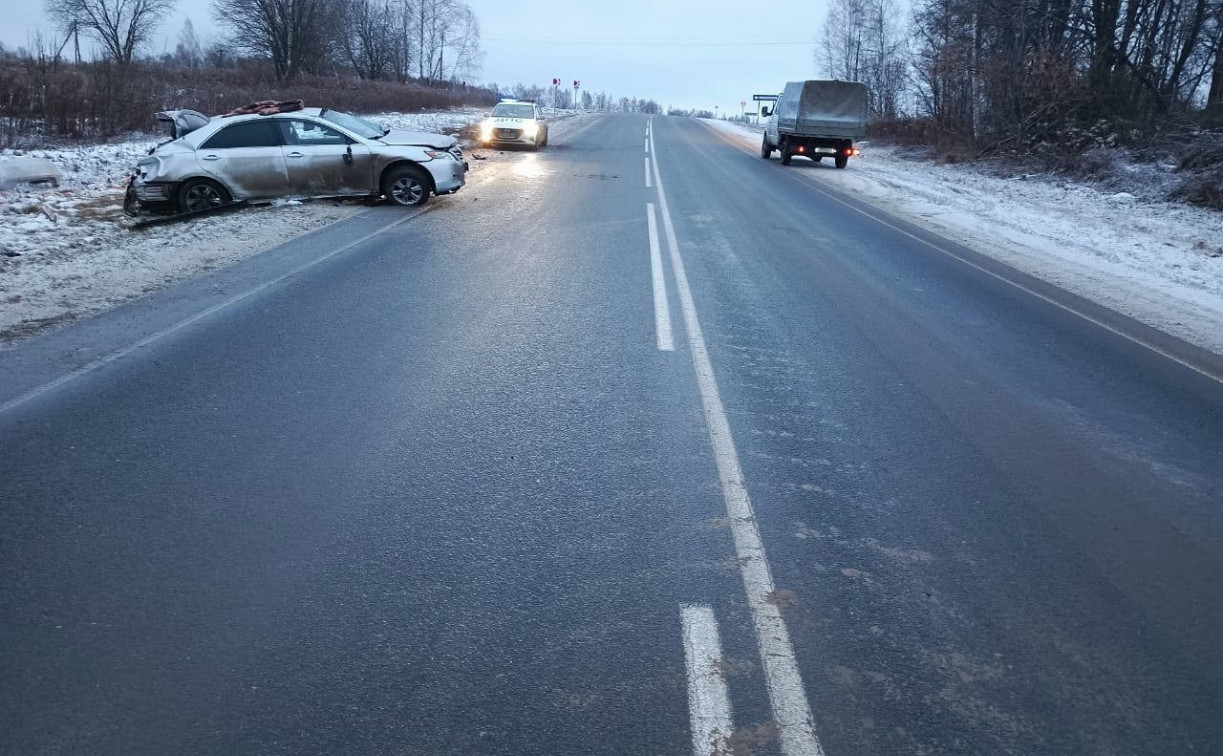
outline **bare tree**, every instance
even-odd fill
[[[215,19],[232,32],[232,44],[253,54],[270,59],[277,79],[282,82],[292,81],[303,72],[318,67],[329,55],[329,35],[333,33],[335,4],[330,0],[214,0],[213,9]]]
[[[870,107],[873,115],[891,118],[897,117],[907,76],[907,44],[900,27],[900,13],[896,0],[834,0],[827,14],[816,51],[817,67],[832,78],[867,83],[870,94]]]
[[[174,56],[179,65],[191,68],[196,68],[200,66],[204,59],[202,47],[191,20],[187,17],[179,34]]]
[[[129,64],[137,50],[146,43],[166,15],[175,7],[177,0],[46,0],[46,13],[64,30],[75,29],[95,39],[101,46],[106,57],[122,64]]]
[[[401,49],[397,32],[402,20],[396,17],[395,8],[385,0],[345,0],[340,18],[340,27],[337,37],[337,46],[347,61],[361,78],[374,80],[383,78],[397,69],[397,57]]]
[[[430,81],[451,81],[472,75],[478,71],[481,56],[479,23],[475,15],[464,0],[414,0],[415,30],[417,34],[417,73],[419,78]]]
[[[1212,35],[1213,59],[1210,69],[1211,78],[1206,100],[1206,108],[1209,114],[1223,121],[1223,2],[1219,2],[1216,6],[1214,17],[1212,23]]]

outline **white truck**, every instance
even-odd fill
[[[866,135],[868,104],[868,91],[865,84],[853,82],[809,80],[787,83],[771,113],[767,107],[761,112],[768,117],[761,150],[763,159],[769,159],[775,149],[780,151],[782,165],[789,165],[794,155],[805,156],[818,162],[824,157],[832,157],[837,169],[845,168],[850,157],[860,154],[853,141]]]

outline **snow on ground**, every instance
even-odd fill
[[[110,221],[61,221],[60,236],[45,249],[17,258],[0,258],[0,345],[33,334],[49,326],[105,310],[128,300],[253,255],[306,232],[357,213],[364,207],[358,203],[319,202],[275,207],[268,205],[182,223],[128,231]],[[116,204],[111,215],[122,212]]]
[[[1050,176],[1018,175],[1008,178],[989,175],[970,165],[936,165],[926,160],[904,159],[899,149],[863,143],[863,156],[851,160],[847,170],[806,168],[803,175],[868,202],[1030,274],[1214,352],[1223,354],[1223,213],[1157,200],[1140,200],[1130,192],[1104,192]],[[713,119],[705,122],[757,151],[761,137],[760,129]]]
[[[268,206],[142,230],[129,230],[123,220],[122,201],[127,179],[136,162],[166,137],[143,133],[119,142],[0,152],[0,162],[24,156],[50,158],[60,170],[60,187],[24,188],[0,192],[0,346],[51,325],[107,309],[122,302],[260,252],[302,234],[361,211],[360,203],[279,201]],[[379,113],[364,117],[392,128],[454,134],[488,116],[489,108],[423,113]],[[549,118],[564,118],[575,111],[549,113]]]
[[[455,111],[424,113],[407,113],[389,112],[362,116],[376,123],[385,125],[398,130],[402,130],[454,134],[487,117],[489,109],[479,109],[470,108]]]

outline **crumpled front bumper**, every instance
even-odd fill
[[[155,207],[172,205],[174,198],[177,184],[170,182],[147,182],[138,177],[133,177],[128,188],[127,199],[134,201],[143,207]]]
[[[467,168],[464,161],[453,159],[436,159],[423,164],[432,176],[434,181],[436,194],[447,194],[456,192],[465,185],[465,175]]]

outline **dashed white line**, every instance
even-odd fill
[[[645,159],[645,182],[646,188],[652,188],[651,163],[648,155]]]
[[[775,586],[712,367],[676,238],[656,157],[653,170],[662,218],[711,443],[762,662],[773,714],[784,756],[823,756],[824,752],[818,738],[786,624],[775,601]]]
[[[724,747],[733,731],[730,703],[724,676],[723,655],[716,620],[712,609],[707,606],[682,606],[681,613],[685,659],[687,674],[691,732],[694,756],[713,756],[726,752]]]
[[[651,137],[647,136],[645,140],[645,152],[648,154],[651,150]]]
[[[657,348],[662,351],[674,351],[674,346],[670,316],[670,310],[661,256],[656,217],[655,206],[650,202],[647,213],[650,253]]]

